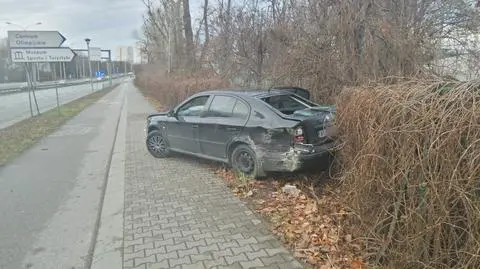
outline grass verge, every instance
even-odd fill
[[[39,115],[22,121],[0,130],[0,167],[4,165],[38,142],[40,139],[54,132],[67,121],[75,116],[92,104],[96,102],[116,87],[115,85],[111,88],[107,88],[93,93],[60,106],[60,115],[56,107]]]

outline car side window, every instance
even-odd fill
[[[249,111],[249,107],[242,102],[238,100],[237,100],[234,107],[233,112],[233,117],[242,119],[246,119],[248,117]]]
[[[207,115],[211,117],[232,117],[233,115],[233,111],[235,104],[237,100],[234,97],[217,95],[213,99],[211,104]]]
[[[200,96],[195,98],[191,100],[185,104],[178,110],[177,115],[180,116],[200,116],[200,114],[204,111],[205,107],[206,104],[209,98],[208,94],[207,96]]]

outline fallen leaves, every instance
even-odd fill
[[[359,260],[353,260],[351,263],[351,268],[356,269],[361,269],[366,268],[366,264],[363,261]]]
[[[255,211],[262,215],[271,223],[273,230],[293,252],[296,257],[318,269],[342,269],[346,268],[365,269],[369,267],[361,258],[362,244],[354,244],[355,238],[345,226],[348,213],[339,201],[340,194],[332,186],[324,186],[327,191],[320,195],[316,194],[310,195],[304,188],[293,186],[289,183],[285,189],[285,185],[275,180],[259,181],[239,179],[230,171],[226,169],[219,169],[215,172],[224,179],[237,197],[251,201],[250,206],[254,207]]]
[[[360,259],[359,249],[350,246],[349,244],[354,240],[352,234],[346,233],[346,229],[342,226],[346,217],[347,213],[340,203],[337,195],[333,193],[329,193],[316,199],[304,193],[297,196],[279,191],[271,193],[262,204],[258,206],[257,211],[272,221],[274,228],[274,233],[282,237],[287,245],[294,251],[296,257],[303,260],[317,268],[366,268],[366,264]]]
[[[244,176],[236,175],[229,169],[221,168],[223,169],[218,169],[214,172],[219,176],[226,180],[228,186],[232,189],[232,191],[237,197],[242,198],[250,197],[254,196],[255,192],[255,182]]]

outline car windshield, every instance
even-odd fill
[[[265,102],[282,113],[288,115],[295,113],[294,112],[317,106],[315,104],[307,100],[295,95],[289,94],[283,95],[277,95],[261,98],[261,100]]]

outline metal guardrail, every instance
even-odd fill
[[[76,80],[78,81],[66,81],[63,83],[58,83],[41,84],[37,84],[36,88],[34,89],[39,90],[51,89],[56,87],[60,88],[90,83],[90,81],[88,80],[80,81]],[[0,89],[0,95],[12,94],[20,92],[28,91],[29,87],[28,86],[24,86],[20,87],[16,87]],[[119,76],[115,76],[111,79],[115,79],[123,77],[127,77],[129,75],[121,75]],[[109,81],[109,79],[103,79],[102,82]],[[92,82],[96,83],[101,81],[96,80]]]

